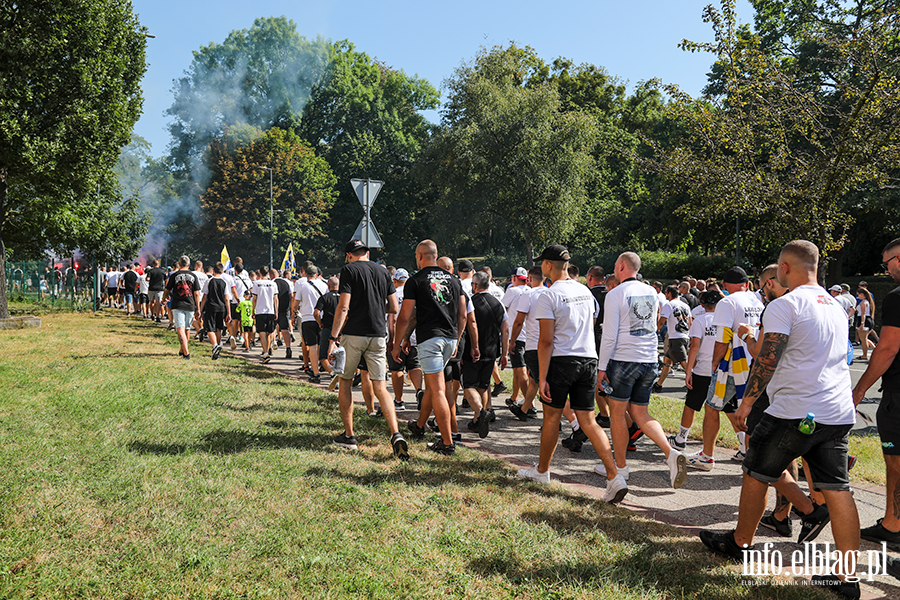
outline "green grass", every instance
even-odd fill
[[[741,586],[739,567],[721,563],[688,534],[553,485],[544,488],[515,480],[512,466],[464,448],[452,459],[428,454],[415,442],[409,464],[398,463],[389,451],[385,424],[356,412],[361,450],[348,453],[328,443],[340,427],[335,397],[234,358],[213,362],[197,351],[191,361],[178,360],[174,337],[147,322],[109,313],[47,315],[41,329],[3,332],[0,382],[0,598],[482,598],[701,599],[824,598],[814,590],[792,586]]]

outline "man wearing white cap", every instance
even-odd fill
[[[416,390],[417,398],[423,387],[423,375],[418,356],[415,332],[410,335],[410,347],[406,353],[401,349],[399,360],[395,361],[392,354],[394,344],[400,344],[404,337],[404,332],[396,332],[396,314],[388,314],[388,323],[389,339],[387,349],[387,361],[391,373],[392,387],[395,398],[394,402],[396,410],[404,410],[405,406],[402,399],[404,380],[404,368]],[[402,305],[404,295],[404,286],[409,278],[407,269],[399,268],[393,274],[392,279],[396,292],[398,303]]]
[[[523,327],[517,338],[511,341],[509,351],[509,361],[513,371],[513,384],[511,396],[506,405],[511,405],[516,403],[519,392],[524,396],[528,386],[528,377],[524,359],[525,347],[525,332]],[[517,315],[519,303],[523,296],[527,296],[530,292],[530,288],[527,284],[528,273],[524,268],[518,267],[511,277],[511,285],[506,291],[501,301],[506,310],[508,315]]]

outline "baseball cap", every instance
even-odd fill
[[[513,274],[513,276],[518,278],[519,279],[523,280],[527,279],[528,274],[526,270],[522,267],[518,267]]]
[[[837,292],[841,292],[842,291],[842,287],[839,285],[834,285],[829,288],[829,291]]]
[[[738,284],[749,282],[749,278],[743,268],[739,266],[735,266],[726,271],[723,277],[723,283]]]
[[[403,281],[408,280],[409,276],[408,271],[402,268],[398,268],[393,275],[393,279],[399,281]]]
[[[319,273],[319,269],[315,266],[313,265],[309,265],[306,269],[307,274],[311,275],[315,275]]]
[[[564,246],[557,244],[552,244],[554,245],[547,246],[541,254],[533,259],[536,263],[544,260],[559,261],[570,261],[570,255],[568,251]]]
[[[850,285],[845,283],[840,286],[843,292],[849,292],[850,290]]]
[[[473,262],[467,259],[464,259],[459,261],[457,270],[460,272],[467,272],[474,271],[474,267]]]
[[[705,291],[700,294],[699,302],[702,304],[715,304],[722,300],[723,296],[720,291],[714,290],[709,291]]]
[[[345,253],[351,253],[361,249],[369,249],[361,240],[355,239],[347,243],[344,249]]]

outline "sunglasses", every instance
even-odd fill
[[[895,259],[900,258],[900,254],[899,254],[892,257],[886,261],[881,263],[881,266],[884,271],[887,271],[889,265],[891,261]]]

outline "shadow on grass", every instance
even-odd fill
[[[163,455],[176,455],[188,452],[199,452],[220,455],[228,455],[256,449],[280,449],[291,448],[296,449],[319,450],[331,442],[331,432],[323,427],[304,425],[307,431],[294,433],[271,433],[265,432],[253,433],[236,430],[219,430],[208,433],[192,444],[160,444],[142,441],[131,442],[127,447],[129,451],[140,454]],[[279,427],[287,426],[287,422],[280,422]]]

